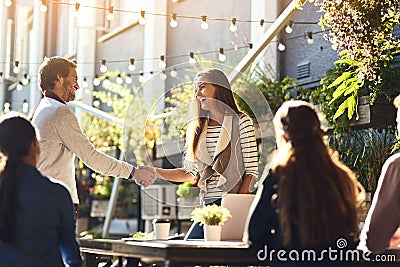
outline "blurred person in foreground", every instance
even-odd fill
[[[70,267],[81,266],[81,259],[79,247],[75,237],[75,227],[74,210],[69,192],[64,186],[52,182],[46,177],[42,176],[36,168],[39,161],[40,151],[34,128],[29,121],[22,117],[15,115],[2,115],[0,125],[0,149],[2,160],[2,166],[0,176],[0,267],[22,267],[65,266],[63,261]]]
[[[351,265],[351,262],[336,262],[329,259],[328,254],[322,255],[322,250],[331,248],[336,249],[351,250],[355,248],[359,233],[357,213],[357,208],[362,199],[364,191],[352,171],[338,160],[338,155],[331,150],[326,142],[319,118],[312,105],[303,101],[294,100],[283,103],[276,113],[273,121],[275,129],[277,148],[277,154],[269,174],[258,189],[256,197],[251,208],[244,240],[250,243],[251,247],[258,252],[259,260],[268,262],[273,266],[296,266],[301,265],[310,266]],[[301,257],[303,251],[309,249],[316,253],[316,258],[294,260],[288,259],[288,255],[291,250],[298,251]],[[272,250],[282,250],[288,260],[285,261],[267,253]],[[338,245],[341,240],[345,245]]]
[[[74,100],[76,91],[79,89],[77,73],[76,69],[77,65],[73,62],[67,59],[60,57],[51,57],[45,59],[39,68],[38,75],[39,84],[44,96],[39,105],[34,113],[32,121],[38,131],[38,136],[41,149],[40,159],[38,169],[44,175],[55,179],[63,183],[69,189],[75,208],[75,216],[78,217],[79,203],[75,177],[75,156],[82,160],[86,166],[105,175],[113,176],[123,178],[134,179],[136,183],[143,186],[147,186],[151,184],[155,181],[155,173],[152,167],[144,166],[139,169],[126,162],[118,160],[96,149],[81,130],[78,120],[72,110],[66,103]]]
[[[368,212],[365,223],[360,236],[360,243],[358,248],[376,253],[383,252],[385,249],[398,247],[400,243],[400,165],[400,153],[396,153],[387,159],[384,164],[378,181],[377,188],[374,195],[371,206]],[[400,95],[394,99],[394,105],[397,110],[397,118],[396,118],[398,134],[400,134]]]
[[[228,193],[235,193],[248,194],[253,188],[258,175],[258,154],[254,126],[249,116],[239,110],[235,101],[231,87],[225,73],[218,69],[206,69],[197,73],[193,81],[194,89],[194,104],[191,109],[194,113],[193,119],[189,124],[186,134],[185,168],[171,169],[156,168],[158,175],[164,179],[176,182],[193,181],[194,177],[198,177],[198,187],[200,187],[200,198],[203,205],[221,204],[222,197]],[[204,238],[203,227],[194,222],[186,235],[185,239],[200,239]]]

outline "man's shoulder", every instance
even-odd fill
[[[72,110],[70,107],[55,100],[48,98],[44,97],[41,101],[36,110],[34,114],[33,119],[34,122],[40,118],[41,117],[45,117],[64,116],[68,114],[73,114]]]

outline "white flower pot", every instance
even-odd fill
[[[205,241],[220,241],[221,239],[221,226],[215,225],[205,225],[203,226],[204,232],[204,237]]]

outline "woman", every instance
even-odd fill
[[[226,76],[220,69],[207,69],[197,73],[194,79],[195,96],[194,103],[195,114],[194,118],[189,124],[186,137],[186,149],[185,168],[177,169],[164,169],[156,168],[158,175],[167,180],[176,182],[193,181],[197,176],[201,199],[204,205],[220,204],[222,196],[227,193],[241,193],[248,194],[253,187],[258,174],[258,162],[257,147],[254,129],[251,119],[239,110],[235,102],[229,82]],[[202,227],[194,223],[185,238],[203,238]]]
[[[288,252],[293,249],[297,250],[312,249],[318,253],[329,247],[333,249],[351,249],[355,248],[359,232],[357,214],[357,206],[360,200],[359,193],[363,192],[356,180],[354,173],[347,167],[339,162],[336,155],[330,150],[324,138],[324,132],[321,128],[320,120],[311,104],[303,101],[287,101],[278,110],[273,120],[275,129],[278,152],[277,157],[268,176],[259,189],[251,213],[248,226],[248,233],[245,237],[251,244],[254,249],[263,251],[260,255],[262,260],[272,260],[273,266],[287,264],[297,266],[298,262],[283,262],[274,257],[263,258],[265,249],[282,249]],[[321,259],[325,265],[330,265],[328,255]],[[322,263],[316,261],[317,265]],[[338,243],[343,240],[343,244]],[[317,258],[322,255],[317,254]]]
[[[81,259],[79,247],[75,238],[75,229],[74,210],[71,198],[68,192],[62,185],[54,183],[39,173],[36,168],[39,158],[39,144],[33,127],[27,119],[17,116],[12,117],[3,117],[0,123],[0,150],[3,163],[0,175],[0,267],[17,266],[21,267],[64,266],[63,260],[70,266],[81,266]]]

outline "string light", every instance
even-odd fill
[[[307,32],[307,43],[311,45],[314,44],[314,40],[312,34],[312,32]]]
[[[109,9],[107,16],[107,20],[112,21],[114,18],[114,7],[112,6],[110,6]]]
[[[79,7],[80,9],[80,4],[81,3],[77,2],[75,4],[75,9],[74,16],[77,17],[78,17]]]
[[[141,70],[139,74],[139,78],[138,78],[140,83],[144,83],[145,81],[144,72],[142,71]]]
[[[102,84],[103,88],[108,89],[110,87],[111,83],[108,76],[106,76],[105,79],[104,79]]]
[[[167,78],[167,76],[165,70],[163,70],[160,74],[160,79],[162,80],[166,80]]]
[[[96,74],[93,80],[93,85],[95,86],[99,86],[100,84],[100,80],[98,79],[98,75]]]
[[[189,58],[188,63],[192,65],[196,64],[196,59],[194,57],[194,53],[192,52],[189,53]]]
[[[29,82],[28,74],[26,72],[23,77],[22,82],[23,85],[27,85]]]
[[[5,102],[4,105],[4,113],[6,113],[10,112],[11,108],[10,110],[11,107],[11,104],[9,102]]]
[[[159,68],[163,69],[166,68],[165,56],[163,55],[161,55],[160,58],[159,64]]]
[[[4,3],[4,4],[6,7],[10,7],[12,4],[12,0],[5,0]]]
[[[93,106],[97,108],[100,106],[100,101],[96,99],[96,100],[93,101]]]
[[[258,31],[262,33],[263,31],[264,33],[264,26],[265,20],[263,19],[261,19],[259,24]]]
[[[16,87],[17,92],[18,91],[22,91],[23,87],[23,85],[21,81],[19,81]]]
[[[141,25],[145,25],[146,21],[145,16],[145,11],[143,10],[141,10],[140,13],[141,14],[139,20],[139,24]]]
[[[19,61],[15,61],[14,64],[13,72],[16,74],[20,73],[20,70]]]
[[[134,71],[136,67],[135,66],[135,59],[134,58],[130,58],[130,63],[128,67],[129,71],[133,72]]]
[[[89,87],[89,85],[87,81],[87,78],[85,77],[84,76],[82,84],[82,88],[85,89]],[[94,84],[94,81],[93,82]]]
[[[127,75],[125,79],[125,83],[127,84],[131,84],[133,82],[130,74],[127,74]]]
[[[120,85],[123,83],[123,80],[120,74],[118,74],[116,79],[116,83]]]
[[[291,19],[288,24],[287,24],[285,28],[285,32],[289,34],[293,32],[293,27],[294,23]]]
[[[47,11],[47,0],[41,0],[41,3],[40,10],[42,13],[46,13]]]
[[[285,51],[286,47],[282,42],[279,42],[278,46],[278,50],[282,52]]]
[[[101,73],[105,73],[108,69],[106,65],[106,61],[107,60],[103,59],[101,61],[100,71]]]
[[[176,70],[174,69],[176,68],[173,68],[170,73],[171,77],[176,78],[178,74]]]
[[[29,104],[26,99],[23,100],[22,111],[23,113],[27,113],[29,110]]]
[[[223,62],[225,61],[227,57],[226,56],[224,53],[224,49],[222,48],[219,49],[219,53],[218,57],[219,61]]]
[[[178,25],[176,18],[177,18],[177,13],[173,13],[172,12],[170,21],[170,25],[172,28],[176,28]]]
[[[236,23],[237,19],[236,18],[232,18],[230,28],[229,28],[231,32],[235,32],[237,31],[237,27]]]
[[[203,15],[202,17],[201,15],[202,20],[201,25],[201,29],[206,30],[209,28],[209,25],[207,21],[207,16]]]

